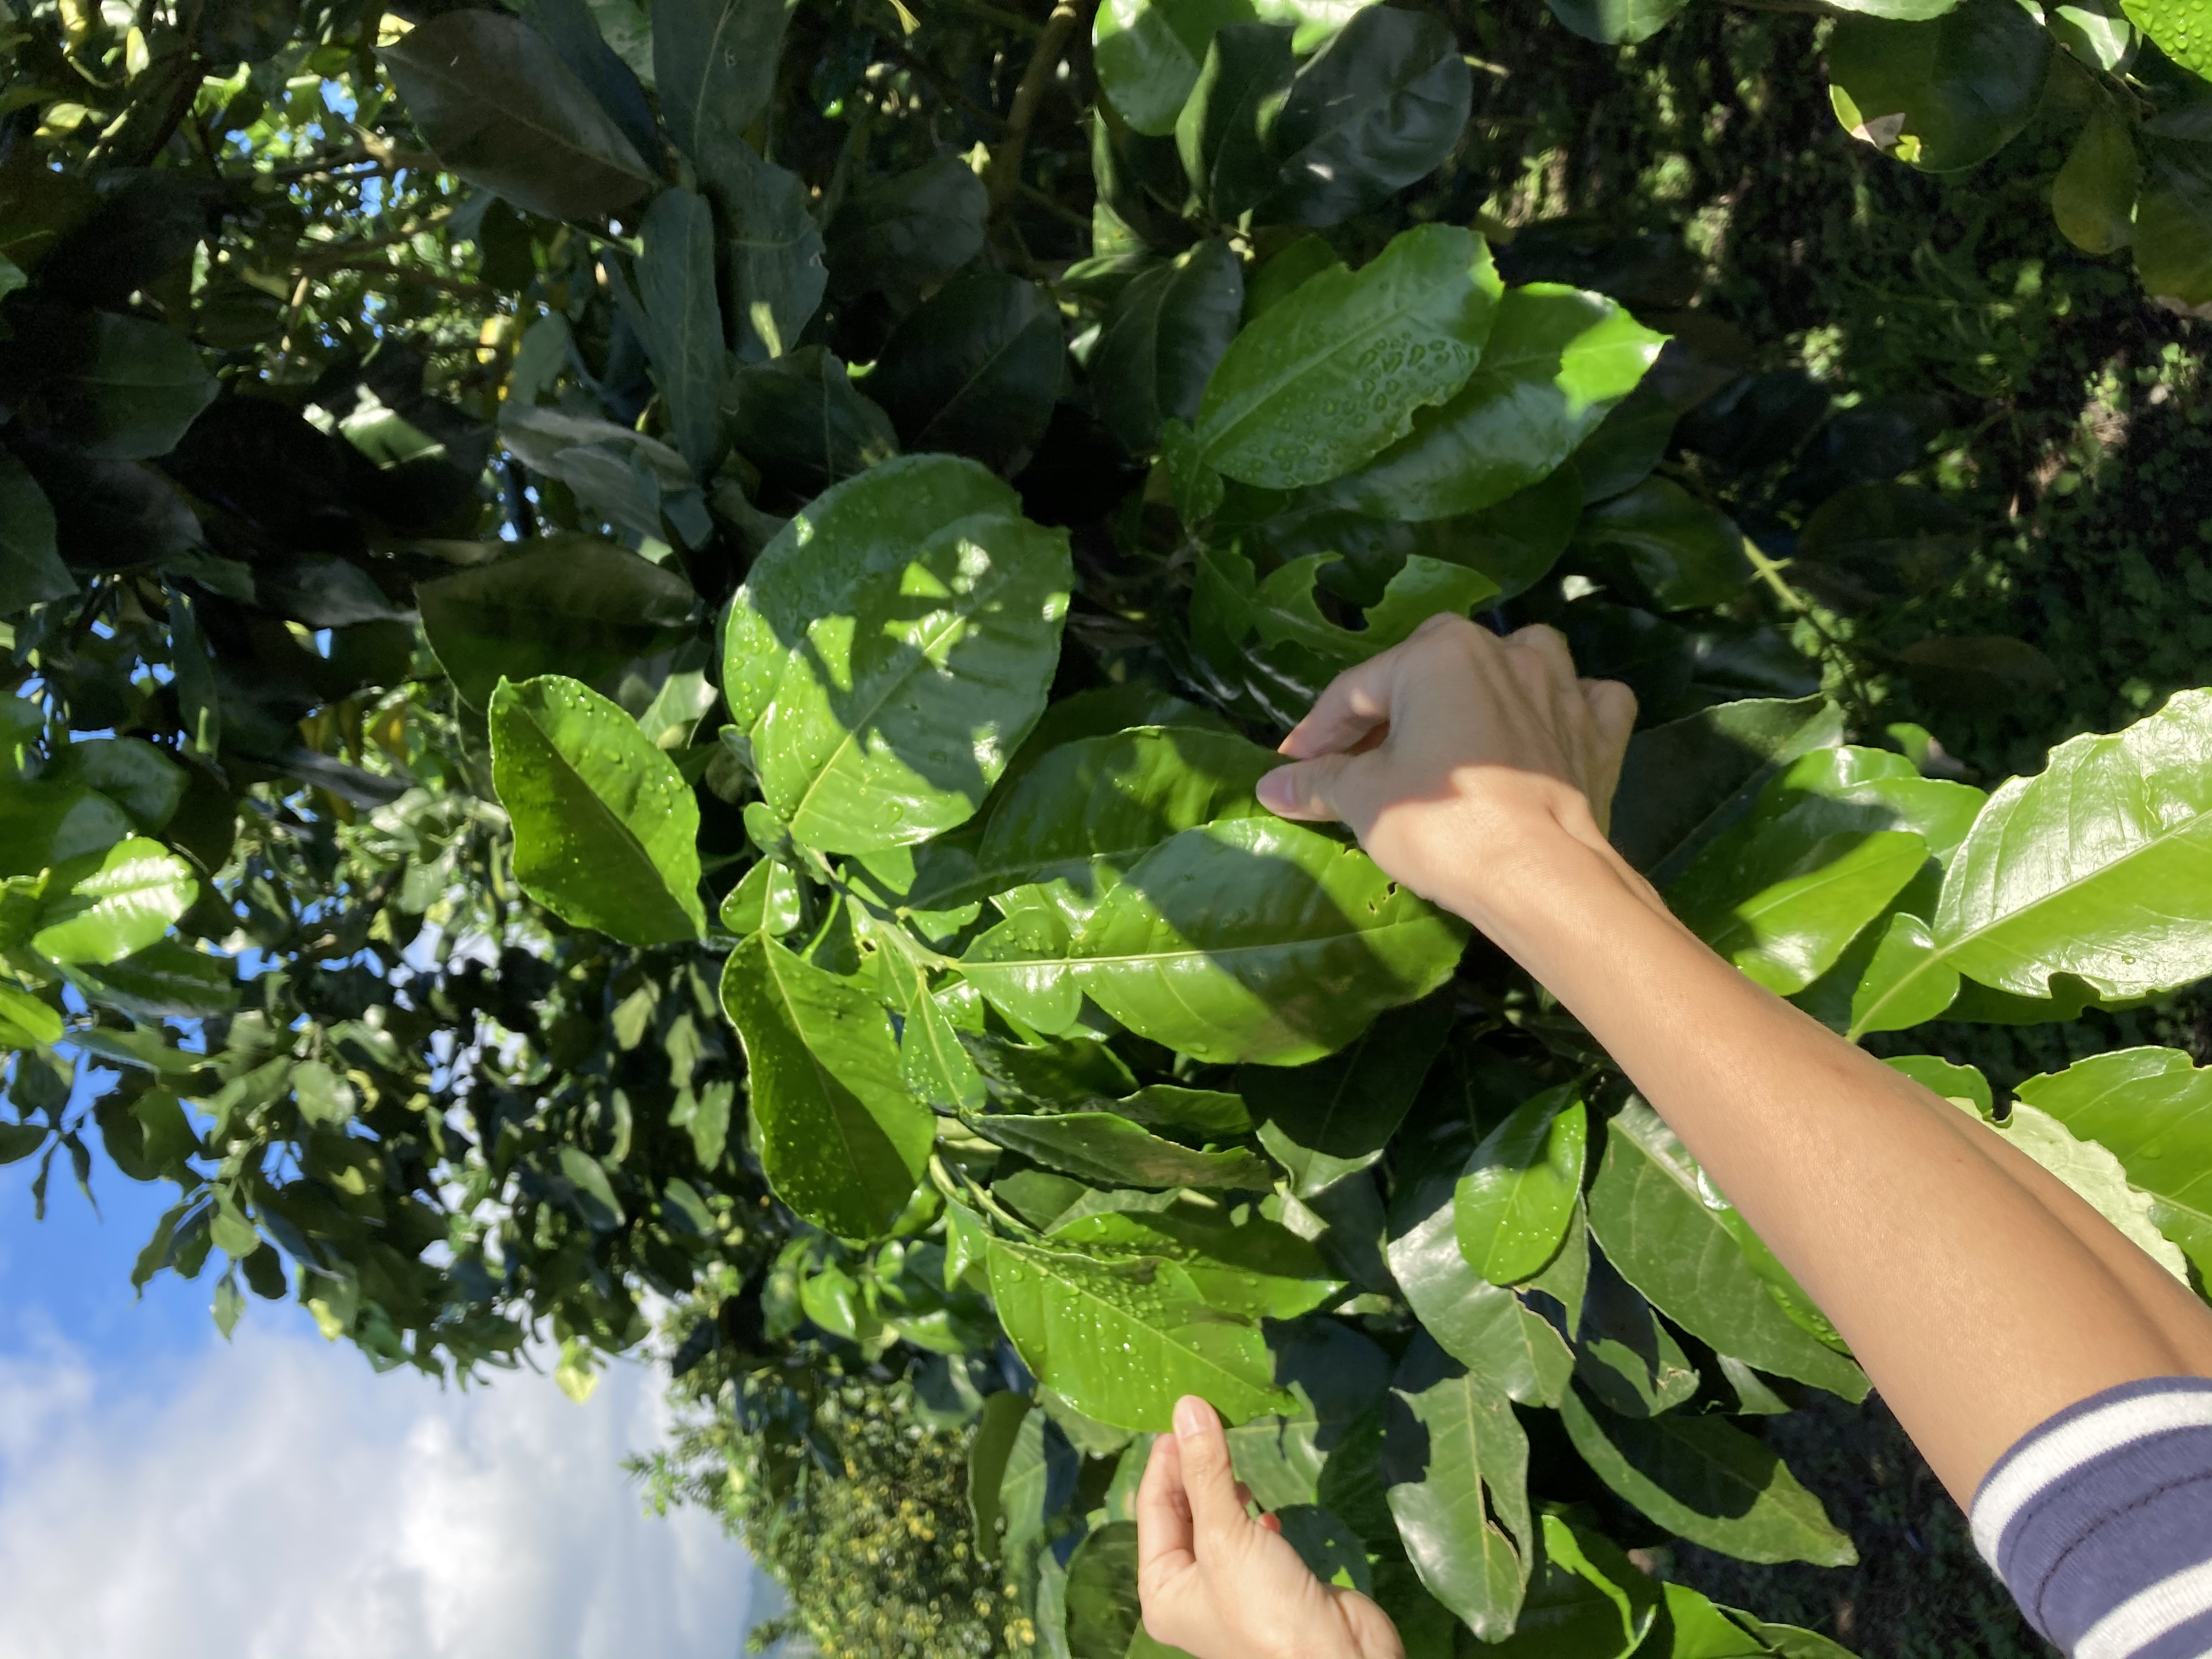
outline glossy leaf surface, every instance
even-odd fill
[[[1268,488],[1286,489],[1328,479],[1363,463],[1407,432],[1416,409],[1446,400],[1466,382],[1487,339],[1501,286],[1480,237],[1439,224],[1407,231],[1360,271],[1324,269],[1240,332],[1208,382],[1194,428],[1203,463],[1229,477]]]
[[[934,1135],[934,1117],[905,1088],[888,1017],[866,994],[757,933],[742,942],[730,956],[721,980],[721,999],[744,1047],[750,1099],[766,1176],[782,1200],[816,1224],[841,1236],[861,1239],[883,1233],[904,1207],[925,1165]]]
[[[2049,996],[2053,973],[2075,974],[2101,994],[2120,999],[2180,986],[2212,973],[2212,896],[2195,877],[2212,830],[2212,692],[2187,691],[2119,734],[2076,737],[2054,749],[2042,774],[2008,782],[1994,793],[1952,861],[1930,932],[1936,948],[1958,970],[1985,984],[2024,996]]]
[[[1364,854],[1312,831],[1274,820],[1247,817],[1179,832],[1139,860],[1076,935],[1072,951],[1085,994],[1133,1030],[1200,1058],[1289,1065],[1318,1058],[1349,1042],[1383,1009],[1426,995],[1450,973],[1466,939],[1464,927],[1389,882]]]
[[[1816,1340],[1792,1319],[1752,1267],[1723,1215],[1727,1207],[1657,1115],[1638,1102],[1608,1122],[1603,1158],[1588,1197],[1590,1229],[1620,1274],[1669,1317],[1713,1347],[1765,1370],[1808,1382],[1853,1401],[1863,1397],[1869,1385],[1856,1364]]]
[[[1034,1374],[1086,1415],[1117,1427],[1158,1431],[1170,1427],[1174,1401],[1187,1392],[1206,1397],[1232,1423],[1265,1413],[1295,1409],[1296,1402],[1274,1385],[1273,1364],[1257,1324],[1208,1309],[1190,1273],[1172,1261],[1150,1257],[1115,1262],[994,1238],[988,1265],[994,1304],[1012,1340]]]
[[[1454,1202],[1455,1231],[1462,1255],[1482,1278],[1495,1285],[1511,1285],[1539,1273],[1559,1249],[1575,1212],[1587,1146],[1587,1108],[1571,1088],[1545,1091],[1522,1103],[1478,1146],[1456,1187]]]
[[[705,931],[704,909],[698,895],[697,804],[675,767],[619,707],[575,681],[547,675],[520,684],[500,681],[489,701],[493,783],[514,828],[514,874],[531,895],[571,921],[640,945],[695,939]]]
[[[1850,1540],[1830,1522],[1818,1501],[1764,1443],[1724,1421],[1676,1413],[1644,1419],[1615,1416],[1571,1391],[1561,1402],[1561,1418],[1576,1449],[1613,1488],[1678,1535],[1751,1561],[1809,1561],[1820,1565],[1849,1565],[1858,1560]]]
[[[1506,289],[1474,375],[1448,402],[1415,415],[1412,432],[1358,473],[1332,487],[1334,494],[1365,512],[1392,519],[1425,520],[1470,513],[1504,501],[1559,469],[1617,402],[1637,386],[1666,337],[1644,327],[1613,301],[1556,284],[1534,284]]]
[[[383,58],[414,120],[445,165],[528,211],[557,218],[607,213],[625,206],[647,192],[651,172],[625,136],[539,34],[519,20],[499,12],[470,10],[434,17],[383,49]]]

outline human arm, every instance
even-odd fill
[[[2069,1189],[1996,1134],[1743,976],[1691,934],[1611,847],[1601,830],[1634,709],[1624,687],[1577,680],[1563,640],[1541,628],[1503,641],[1461,619],[1442,619],[1335,682],[1282,745],[1294,763],[1262,781],[1261,800],[1287,817],[1343,819],[1393,878],[1474,923],[1588,1028],[1836,1326],[1939,1476],[1963,1504],[2005,1449],[2056,1411],[2111,1385],[2160,1375],[2212,1375],[2212,1313]]]
[[[2212,1376],[2212,1313],[2075,1194],[1998,1135],[1748,981],[1691,934],[1608,843],[1602,830],[1635,708],[1625,687],[1577,679],[1563,640],[1540,628],[1502,641],[1460,619],[1437,619],[1400,647],[1340,677],[1282,745],[1292,763],[1261,781],[1261,801],[1288,817],[1343,820],[1393,878],[1480,927],[1586,1025],[1837,1326],[1949,1490],[1965,1504],[2000,1456],[2003,1478],[2030,1472],[2053,1431],[2032,1431],[2117,1384],[2164,1390],[2170,1419],[2212,1420],[2207,1387],[2142,1380]],[[2019,1527],[1984,1543],[2043,1630],[2069,1644],[2099,1595],[2155,1571],[2144,1551],[2109,1533],[2085,1549],[2068,1544],[2093,1522],[2072,1499],[2048,1504],[2040,1543]],[[2110,1483],[2124,1462],[2212,1458],[2212,1426],[2106,1454],[2066,1480]],[[1271,1649],[1246,1631],[1243,1639],[1191,1649],[1203,1659],[1352,1652],[1339,1648]],[[1225,1607],[1250,1605],[1225,1570],[1210,1579]],[[2037,1577],[2037,1551],[2072,1575]]]

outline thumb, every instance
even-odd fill
[[[1346,817],[1339,801],[1345,772],[1358,757],[1340,752],[1279,767],[1261,776],[1255,788],[1259,802],[1280,817],[1292,820],[1338,821]]]
[[[1190,1508],[1195,1540],[1201,1555],[1209,1542],[1231,1538],[1247,1519],[1244,1503],[1238,1492],[1225,1435],[1218,1416],[1209,1404],[1196,1396],[1183,1396],[1175,1409],[1175,1424],[1184,1492]]]

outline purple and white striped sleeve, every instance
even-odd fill
[[[1975,1542],[2039,1632],[2074,1659],[2204,1659],[2212,1654],[2212,1379],[2169,1376],[2124,1384],[2079,1401],[2029,1433],[1990,1471],[1976,1495],[1969,1515]]]

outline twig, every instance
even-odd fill
[[[1061,203],[1043,191],[1024,182],[1018,187],[1023,198],[1066,222],[1086,231],[1092,228],[1092,221],[1089,216]]]
[[[1007,118],[1007,135],[992,157],[989,194],[994,217],[1002,215],[1018,192],[1028,134],[1043,96],[1078,27],[1085,21],[1097,0],[1058,0],[1018,86]]]

